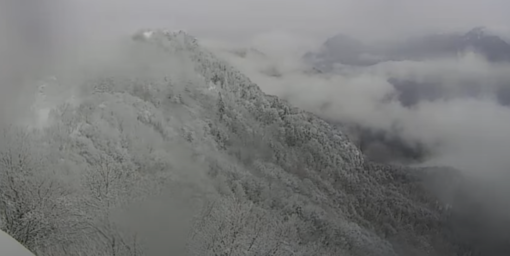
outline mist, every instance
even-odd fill
[[[151,27],[186,30],[206,42],[214,40],[224,45],[251,45],[268,55],[263,58],[250,55],[244,59],[227,56],[253,78],[266,92],[287,98],[295,104],[329,119],[353,122],[376,129],[388,130],[398,126],[400,136],[411,141],[419,141],[435,148],[433,163],[453,165],[476,172],[501,171],[508,162],[504,155],[510,138],[505,132],[509,126],[507,108],[497,103],[492,85],[508,79],[508,66],[491,64],[471,53],[460,58],[418,62],[388,62],[366,69],[352,69],[341,75],[322,76],[303,74],[300,57],[303,53],[318,46],[326,38],[339,32],[370,40],[385,40],[410,36],[428,31],[445,31],[462,29],[483,25],[507,35],[510,20],[504,11],[509,4],[501,0],[491,0],[468,4],[458,0],[409,1],[397,0],[373,1],[332,0],[298,1],[279,0],[275,1],[245,0],[139,1],[134,0],[122,1],[49,0],[44,2],[38,1],[2,1],[3,18],[1,34],[7,34],[0,44],[3,56],[2,66],[12,70],[3,72],[1,92],[1,122],[9,122],[25,114],[37,86],[14,78],[11,74],[36,74],[49,73],[52,67],[65,67],[70,70],[68,63],[100,62],[114,54],[117,36],[129,34],[138,29]],[[466,80],[475,80],[487,85],[481,98],[452,97],[432,102],[422,102],[412,108],[405,108],[393,100],[384,100],[397,92],[386,80],[392,75],[405,79],[409,77],[421,79],[432,77],[448,87],[453,96]],[[279,77],[272,77],[261,71],[275,68],[281,73]]]
[[[2,75],[0,123],[8,123],[27,115],[37,87],[36,83],[14,78],[12,74],[23,74],[24,78],[59,71],[68,75],[87,63],[101,64],[119,54],[117,38],[142,28],[184,29],[200,38],[203,44],[222,49],[219,53],[245,72],[268,93],[286,98],[296,105],[330,120],[354,123],[373,129],[391,131],[410,143],[423,143],[433,150],[427,163],[454,166],[474,173],[503,172],[509,163],[504,154],[510,146],[508,108],[498,103],[496,86],[508,80],[508,65],[492,64],[471,52],[455,59],[441,59],[419,62],[408,61],[386,62],[367,68],[346,68],[341,75],[312,75],[306,72],[301,59],[302,54],[317,47],[328,37],[340,32],[368,40],[387,40],[407,37],[431,31],[444,31],[457,30],[483,25],[506,36],[510,20],[504,11],[508,3],[498,0],[467,4],[457,0],[412,1],[394,0],[377,1],[325,0],[313,1],[236,1],[228,0],[206,1],[201,0],[185,1],[119,1],[49,0],[44,2],[38,1],[2,1],[2,10],[6,13],[1,32],[10,36],[2,37],[1,51],[5,56],[2,66],[9,68]],[[419,103],[411,108],[402,106],[396,99],[398,93],[387,80],[391,77],[422,80],[431,78],[443,85],[442,92],[448,97]],[[248,54],[245,58],[223,52],[238,46],[253,46],[265,55]],[[474,97],[463,97],[463,88],[469,86],[466,81],[483,84],[483,92]]]
[[[68,3],[75,6],[79,13],[80,26],[98,34],[98,30],[107,31],[125,31],[137,26],[156,26],[171,27],[188,30],[197,36],[202,35],[228,37],[233,40],[272,30],[284,30],[314,36],[324,37],[342,31],[358,37],[376,39],[385,39],[433,30],[465,29],[482,24],[498,30],[507,30],[508,18],[505,12],[509,4],[500,0],[491,0],[467,4],[461,0],[434,1],[374,0],[357,1],[349,0],[319,0],[315,1],[299,0],[295,1],[285,0],[270,1],[266,0],[244,0],[240,1],[228,0],[217,0],[213,1],[197,0],[184,1],[180,0],[165,1],[151,0],[146,1],[130,0],[91,1],[73,0]]]
[[[182,29],[199,38],[201,43],[239,69],[262,88],[264,92],[278,96],[333,123],[357,125],[375,131],[383,131],[404,141],[410,147],[423,144],[429,151],[419,166],[451,166],[478,178],[495,181],[503,187],[510,176],[510,159],[506,154],[510,149],[510,109],[501,97],[501,89],[510,89],[510,65],[491,63],[475,53],[469,52],[455,58],[440,58],[423,61],[384,62],[368,67],[346,67],[339,73],[321,74],[304,64],[302,57],[306,52],[318,48],[325,39],[340,32],[368,41],[386,41],[434,32],[460,31],[482,25],[496,31],[503,37],[510,35],[510,19],[506,12],[510,7],[509,1],[493,0],[467,3],[459,0],[437,0],[425,1],[385,0],[381,1],[327,0],[306,1],[302,0],[220,0],[210,1],[200,0],[146,1],[126,0],[70,0],[28,1],[10,0],[0,2],[0,58],[0,128],[13,124],[24,124],[36,122],[38,109],[34,109],[40,85],[49,75],[65,79],[66,88],[54,88],[55,96],[46,108],[57,105],[74,93],[72,86],[82,80],[84,68],[94,68],[93,72],[101,71],[102,67],[117,64],[123,48],[117,39],[144,28]],[[401,93],[387,80],[391,78],[433,81],[440,85],[440,97],[421,99],[411,106],[404,106],[399,99]],[[474,94],[470,93],[472,83],[482,85]],[[502,196],[506,190],[496,192]]]
[[[473,239],[477,245],[486,246],[496,254],[494,241],[504,241],[509,227],[505,225],[510,209],[507,199],[510,161],[507,155],[510,149],[510,110],[507,97],[503,92],[510,87],[510,65],[503,63],[491,63],[475,52],[467,52],[455,58],[448,57],[419,61],[390,61],[367,67],[343,66],[339,73],[322,73],[305,64],[302,57],[304,53],[318,47],[296,34],[284,33],[268,33],[255,37],[251,43],[236,46],[214,42],[205,43],[218,54],[238,68],[257,84],[267,93],[276,95],[287,100],[292,104],[337,124],[345,131],[349,125],[382,134],[403,145],[396,146],[425,156],[412,164],[417,167],[445,166],[457,169],[468,181],[460,187],[452,182],[447,190],[430,187],[439,198],[445,198],[454,205],[452,226],[458,236],[468,240]],[[374,153],[365,151],[371,160],[382,159],[391,162],[403,162],[392,151],[392,145],[371,141]],[[420,82],[419,88],[397,88],[388,81],[395,78]],[[408,89],[415,98],[414,104],[404,104],[403,97]],[[428,97],[431,91],[435,97]],[[288,44],[290,40],[297,44]],[[357,139],[354,133],[353,142]]]
[[[256,40],[249,46],[268,54],[262,55],[252,51],[241,57],[215,44],[210,44],[225,58],[232,62],[263,88],[265,92],[285,98],[293,104],[332,121],[355,124],[375,130],[382,130],[397,135],[411,145],[418,142],[424,144],[432,153],[422,165],[448,165],[476,174],[484,175],[507,172],[507,167],[510,163],[504,152],[510,151],[510,137],[507,132],[510,127],[510,109],[498,102],[497,93],[502,81],[509,81],[508,73],[510,66],[506,64],[491,64],[475,53],[468,53],[455,59],[440,59],[420,62],[414,61],[384,62],[374,66],[365,68],[356,67],[344,68],[341,74],[312,74],[300,58],[299,50],[286,47],[288,41],[304,42],[297,37],[292,40],[286,39],[291,36],[276,35],[273,42]],[[391,78],[422,80],[432,79],[441,85],[441,94],[445,97],[429,100],[422,100],[412,107],[405,106],[397,100],[399,93],[387,80]],[[463,93],[473,83],[484,85],[475,96]],[[311,48],[302,44],[301,48],[304,53]]]

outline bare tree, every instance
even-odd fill
[[[243,199],[229,198],[222,198],[214,203],[208,204],[198,216],[195,223],[194,229],[190,238],[190,251],[195,255],[233,256],[236,255],[244,256],[267,255],[290,255],[284,248],[286,235],[289,230],[283,223],[278,215],[266,211]]]
[[[43,154],[33,142],[31,134],[21,128],[11,127],[2,131],[1,137],[0,160],[0,227],[21,243],[33,250],[44,247],[49,243],[63,240],[65,235],[62,227],[67,225],[66,220],[67,210],[65,206],[67,197],[71,192],[56,177],[47,164]]]
[[[89,232],[97,237],[97,242],[103,246],[108,251],[108,255],[138,255],[136,234],[128,234],[129,232],[121,227],[116,219],[116,211],[125,207],[132,201],[136,199],[135,196],[136,186],[135,181],[137,177],[135,177],[136,173],[131,170],[123,170],[119,164],[107,154],[97,156],[97,162],[87,170],[85,171],[84,190],[85,194],[82,198],[84,207],[83,212]]]

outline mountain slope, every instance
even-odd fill
[[[442,201],[421,184],[422,175],[406,167],[374,164],[364,160],[360,151],[348,140],[346,135],[320,118],[291,106],[279,98],[265,94],[244,75],[200,46],[194,38],[183,32],[143,31],[134,36],[121,57],[79,83],[77,101],[64,103],[51,110],[44,128],[37,131],[5,130],[1,155],[19,159],[19,163],[0,159],[4,167],[0,173],[0,207],[6,209],[1,215],[0,227],[38,255],[161,255],[171,253],[186,255],[442,255],[455,255],[455,245],[444,225],[447,215]],[[57,83],[65,84],[70,81],[63,79]]]

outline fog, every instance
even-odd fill
[[[411,144],[419,141],[431,149],[432,153],[424,164],[431,165],[449,165],[476,174],[498,173],[506,172],[510,161],[504,152],[510,151],[510,109],[498,103],[496,85],[509,80],[508,73],[510,66],[489,63],[472,52],[455,59],[441,59],[417,62],[411,61],[385,62],[368,68],[345,68],[341,74],[311,74],[299,58],[298,50],[287,47],[280,47],[288,44],[288,36],[277,35],[273,37],[274,41],[269,43],[270,34],[263,40],[256,40],[250,46],[268,54],[262,55],[252,51],[243,57],[224,50],[233,47],[210,43],[211,47],[240,69],[261,86],[264,91],[284,97],[294,104],[330,120],[357,124],[376,130],[383,130],[397,135]],[[429,79],[440,82],[443,92],[448,97],[431,100],[423,100],[411,107],[404,106],[397,99],[398,93],[392,85],[386,81],[391,77],[421,81]],[[473,83],[483,84],[482,91],[473,96],[460,93]],[[298,37],[294,41],[302,42]],[[308,49],[305,44],[302,49]]]
[[[510,64],[492,64],[474,52],[467,52],[455,58],[440,58],[423,61],[390,61],[367,67],[352,67],[344,66],[341,72],[324,74],[314,71],[302,61],[303,54],[314,47],[310,41],[295,34],[274,32],[256,36],[252,42],[236,46],[246,51],[231,51],[237,47],[215,41],[203,42],[218,54],[243,71],[267,93],[274,94],[286,99],[294,105],[318,115],[334,123],[352,124],[393,136],[404,142],[409,150],[425,146],[426,157],[416,166],[449,166],[460,170],[471,181],[459,187],[453,182],[445,189],[433,189],[439,196],[453,203],[453,229],[455,234],[476,246],[485,247],[495,255],[506,255],[509,249],[496,249],[499,241],[507,241],[508,227],[507,222],[510,211],[508,200],[508,183],[510,176],[510,160],[507,155],[510,150],[510,107],[502,101],[501,88],[508,89],[510,85]],[[420,95],[418,103],[406,107],[399,99],[401,92],[388,82],[388,78],[408,79],[420,82],[432,81],[436,83],[435,88],[419,88],[425,92],[432,91],[439,92],[440,97],[429,99]],[[384,145],[378,148],[376,154],[387,156],[390,149]],[[473,91],[474,84],[479,86]]]
[[[327,38],[341,32],[366,41],[392,40],[433,32],[462,31],[478,26],[485,26],[505,37],[510,36],[510,18],[506,10],[510,9],[510,2],[501,0],[470,1],[452,0],[313,0],[124,0],[1,0],[0,6],[0,128],[15,123],[25,124],[35,120],[34,107],[40,79],[54,75],[77,80],[84,66],[101,67],[103,62],[115,60],[121,47],[116,40],[120,36],[131,34],[141,28],[183,29],[198,37],[201,43],[245,73],[267,93],[277,95],[288,100],[293,104],[333,122],[354,124],[395,135],[412,146],[418,143],[425,145],[430,152],[420,165],[449,165],[480,178],[496,181],[504,188],[510,176],[510,158],[506,155],[510,150],[510,108],[499,100],[501,84],[510,86],[510,66],[506,64],[493,64],[474,53],[468,52],[456,58],[441,58],[424,61],[383,62],[369,67],[345,67],[341,73],[329,74],[317,74],[302,62],[303,54],[318,47]],[[389,78],[412,79],[419,81],[432,80],[439,83],[444,97],[420,101],[412,106],[403,106],[398,99],[398,91],[388,82]],[[477,95],[465,95],[472,83],[483,85]],[[231,50],[252,47],[257,50],[237,55]],[[55,91],[64,92],[73,88],[59,88]],[[506,197],[506,190],[496,192]]]
[[[255,46],[267,55],[263,58],[250,55],[244,59],[227,56],[253,78],[267,92],[288,98],[296,104],[329,119],[353,122],[379,129],[393,129],[398,126],[400,136],[409,140],[423,142],[435,148],[436,157],[432,161],[439,164],[449,164],[479,172],[500,171],[509,163],[504,154],[510,142],[510,137],[506,133],[510,125],[507,108],[498,104],[491,86],[493,82],[507,79],[507,66],[493,65],[472,54],[456,59],[448,59],[423,62],[386,62],[367,69],[352,69],[341,75],[319,76],[301,72],[301,54],[318,46],[326,37],[342,32],[367,40],[384,40],[410,36],[431,31],[444,31],[464,29],[484,25],[504,35],[509,31],[510,18],[504,13],[510,4],[501,0],[491,0],[467,3],[459,0],[406,1],[402,0],[367,1],[339,0],[294,1],[284,0],[215,0],[159,1],[155,0],[137,1],[133,0],[87,1],[83,0],[11,1],[3,0],[2,5],[3,21],[1,33],[10,35],[1,39],[1,53],[10,55],[1,62],[4,68],[0,100],[2,109],[0,119],[4,123],[22,115],[31,101],[35,86],[12,76],[18,74],[30,77],[70,60],[90,59],[92,49],[102,48],[100,54],[107,54],[116,36],[128,34],[140,28],[153,27],[186,30],[202,39],[205,44],[214,41],[224,46],[231,45]],[[419,78],[434,77],[455,90],[467,79],[477,79],[487,84],[487,92],[476,98],[453,97],[433,102],[423,102],[412,108],[403,107],[395,101],[384,101],[396,91],[386,81],[390,76]],[[282,76],[277,78],[258,72],[275,65]],[[487,163],[495,167],[487,168]]]
[[[92,29],[96,34],[100,30],[119,31],[138,26],[159,26],[184,28],[196,34],[227,36],[233,38],[245,37],[269,30],[288,30],[309,35],[324,36],[343,31],[358,37],[379,39],[416,33],[426,30],[443,30],[474,27],[481,24],[497,29],[506,30],[509,18],[505,11],[510,4],[501,0],[473,1],[468,3],[458,0],[433,0],[429,1],[407,0],[366,0],[362,1],[346,0],[318,0],[314,1],[304,0],[217,0],[213,1],[199,0],[174,0],[170,1],[150,0],[145,1],[133,0],[88,1],[82,0],[66,1],[80,14],[72,16],[80,21],[81,29]]]
[[[350,69],[343,75],[324,76],[312,75],[302,72],[301,54],[317,46],[329,36],[341,32],[367,40],[393,39],[427,32],[465,29],[480,25],[487,26],[505,36],[510,20],[504,11],[510,4],[500,0],[466,3],[459,0],[406,1],[402,0],[366,1],[339,0],[295,1],[283,0],[270,1],[262,0],[217,0],[159,1],[155,0],[137,1],[133,0],[87,1],[83,0],[11,1],[3,0],[2,7],[4,20],[1,32],[10,36],[1,38],[1,53],[10,55],[0,63],[9,70],[2,75],[1,112],[0,120],[15,119],[26,111],[36,86],[13,77],[14,72],[29,77],[71,61],[99,61],[90,56],[103,57],[117,36],[131,33],[137,29],[151,27],[186,30],[200,38],[205,45],[215,41],[217,46],[253,46],[267,55],[263,58],[250,55],[243,59],[231,55],[225,56],[241,68],[267,92],[288,98],[296,104],[329,119],[353,122],[378,129],[399,129],[399,136],[406,139],[423,142],[436,149],[434,161],[440,164],[453,164],[461,168],[488,171],[486,161],[499,171],[508,163],[504,154],[510,138],[506,133],[510,125],[507,108],[496,103],[492,84],[506,80],[508,67],[488,63],[474,54],[468,54],[458,59],[446,59],[423,62],[387,62],[365,69]],[[394,89],[386,80],[390,77],[422,79],[433,77],[449,87],[450,96],[468,79],[487,84],[481,98],[452,97],[433,102],[421,102],[412,108],[403,107],[395,101],[383,100],[396,93]],[[282,76],[277,78],[265,75],[268,68],[276,67]],[[100,49],[94,56],[90,49]]]
[[[430,31],[457,29],[465,29],[480,25],[484,25],[502,31],[508,31],[509,18],[505,11],[510,5],[507,1],[499,0],[468,2],[457,0],[433,0],[429,1],[407,0],[318,0],[314,1],[304,0],[216,0],[212,1],[200,0],[172,0],[168,1],[154,0],[110,0],[106,1],[94,0],[49,0],[41,1],[25,0],[21,1],[3,0],[4,3],[12,2],[27,3],[15,5],[24,7],[14,10],[18,17],[28,17],[28,5],[38,5],[47,9],[34,15],[51,16],[52,25],[69,37],[113,33],[126,32],[139,27],[170,27],[188,30],[197,35],[219,36],[237,39],[272,30],[284,30],[311,36],[324,37],[342,31],[360,38],[385,39]],[[49,12],[52,15],[42,15]]]

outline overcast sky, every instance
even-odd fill
[[[499,30],[507,30],[510,23],[510,2],[505,0],[360,0],[68,0],[66,4],[75,9],[70,18],[80,19],[81,28],[98,29],[105,31],[125,30],[141,26],[151,26],[182,28],[201,34],[217,34],[228,35],[232,37],[275,30],[292,31],[322,36],[329,35],[342,31],[362,37],[385,37],[413,33],[425,30],[442,30],[454,28],[466,28],[483,25]],[[71,22],[66,22],[66,25],[76,25]]]
[[[292,47],[307,40],[319,42],[341,31],[361,38],[378,39],[392,38],[396,36],[410,35],[428,30],[440,31],[455,28],[467,29],[474,26],[485,25],[495,30],[509,31],[510,17],[507,13],[510,8],[510,1],[504,0],[332,0],[0,0],[0,31],[4,36],[7,31],[24,34],[18,42],[5,36],[0,41],[0,54],[8,54],[15,47],[24,53],[36,51],[42,53],[53,51],[61,55],[63,46],[70,46],[72,51],[85,49],[83,40],[102,41],[107,40],[107,36],[122,33],[130,33],[139,28],[157,28],[184,29],[202,39],[207,38],[246,41],[253,42],[255,38],[278,51]],[[54,42],[64,42],[60,46]],[[74,43],[64,43],[69,40]]]
[[[259,60],[237,65],[260,85],[266,92],[281,95],[294,94],[294,104],[309,110],[325,102],[332,103],[331,113],[324,113],[328,118],[341,120],[347,118],[380,129],[390,126],[392,119],[405,124],[405,136],[433,143],[451,138],[443,155],[454,156],[438,163],[452,164],[463,163],[461,167],[486,166],[486,162],[492,162],[492,169],[500,171],[510,165],[508,157],[500,152],[510,152],[510,139],[507,135],[510,128],[510,115],[507,108],[486,100],[460,100],[424,105],[416,110],[410,110],[394,104],[382,107],[375,103],[393,89],[387,82],[387,74],[381,74],[370,70],[352,77],[336,77],[332,79],[323,79],[289,71],[276,81],[259,74],[259,70],[276,65],[293,67],[301,56],[288,51],[304,41],[314,37],[319,42],[336,33],[342,32],[362,38],[383,39],[432,31],[470,28],[483,25],[498,31],[510,31],[510,1],[506,0],[279,0],[45,0],[0,0],[0,55],[13,56],[12,49],[23,58],[0,58],[0,126],[17,118],[27,108],[28,96],[36,88],[19,86],[20,75],[29,66],[36,70],[47,68],[49,62],[38,53],[54,50],[55,55],[65,55],[61,47],[52,45],[48,48],[35,40],[11,40],[4,32],[18,32],[19,23],[26,19],[38,21],[35,32],[43,30],[45,25],[59,36],[57,41],[90,39],[104,42],[104,35],[130,33],[139,28],[152,28],[184,29],[199,37],[215,37],[222,39],[257,41],[254,45],[270,56],[268,63]],[[438,60],[422,63],[404,62],[379,68],[408,76],[438,74],[448,82],[459,81],[478,70],[481,78],[488,80],[509,73],[510,66],[496,67],[477,59],[464,58],[456,60]],[[83,43],[65,44],[74,52],[81,51],[89,45]],[[44,11],[30,11],[30,6],[46,7]],[[52,18],[53,23],[49,24],[37,14]],[[99,53],[106,55],[113,53],[109,48]],[[7,9],[7,2],[14,5]],[[480,159],[485,154],[491,156]]]

